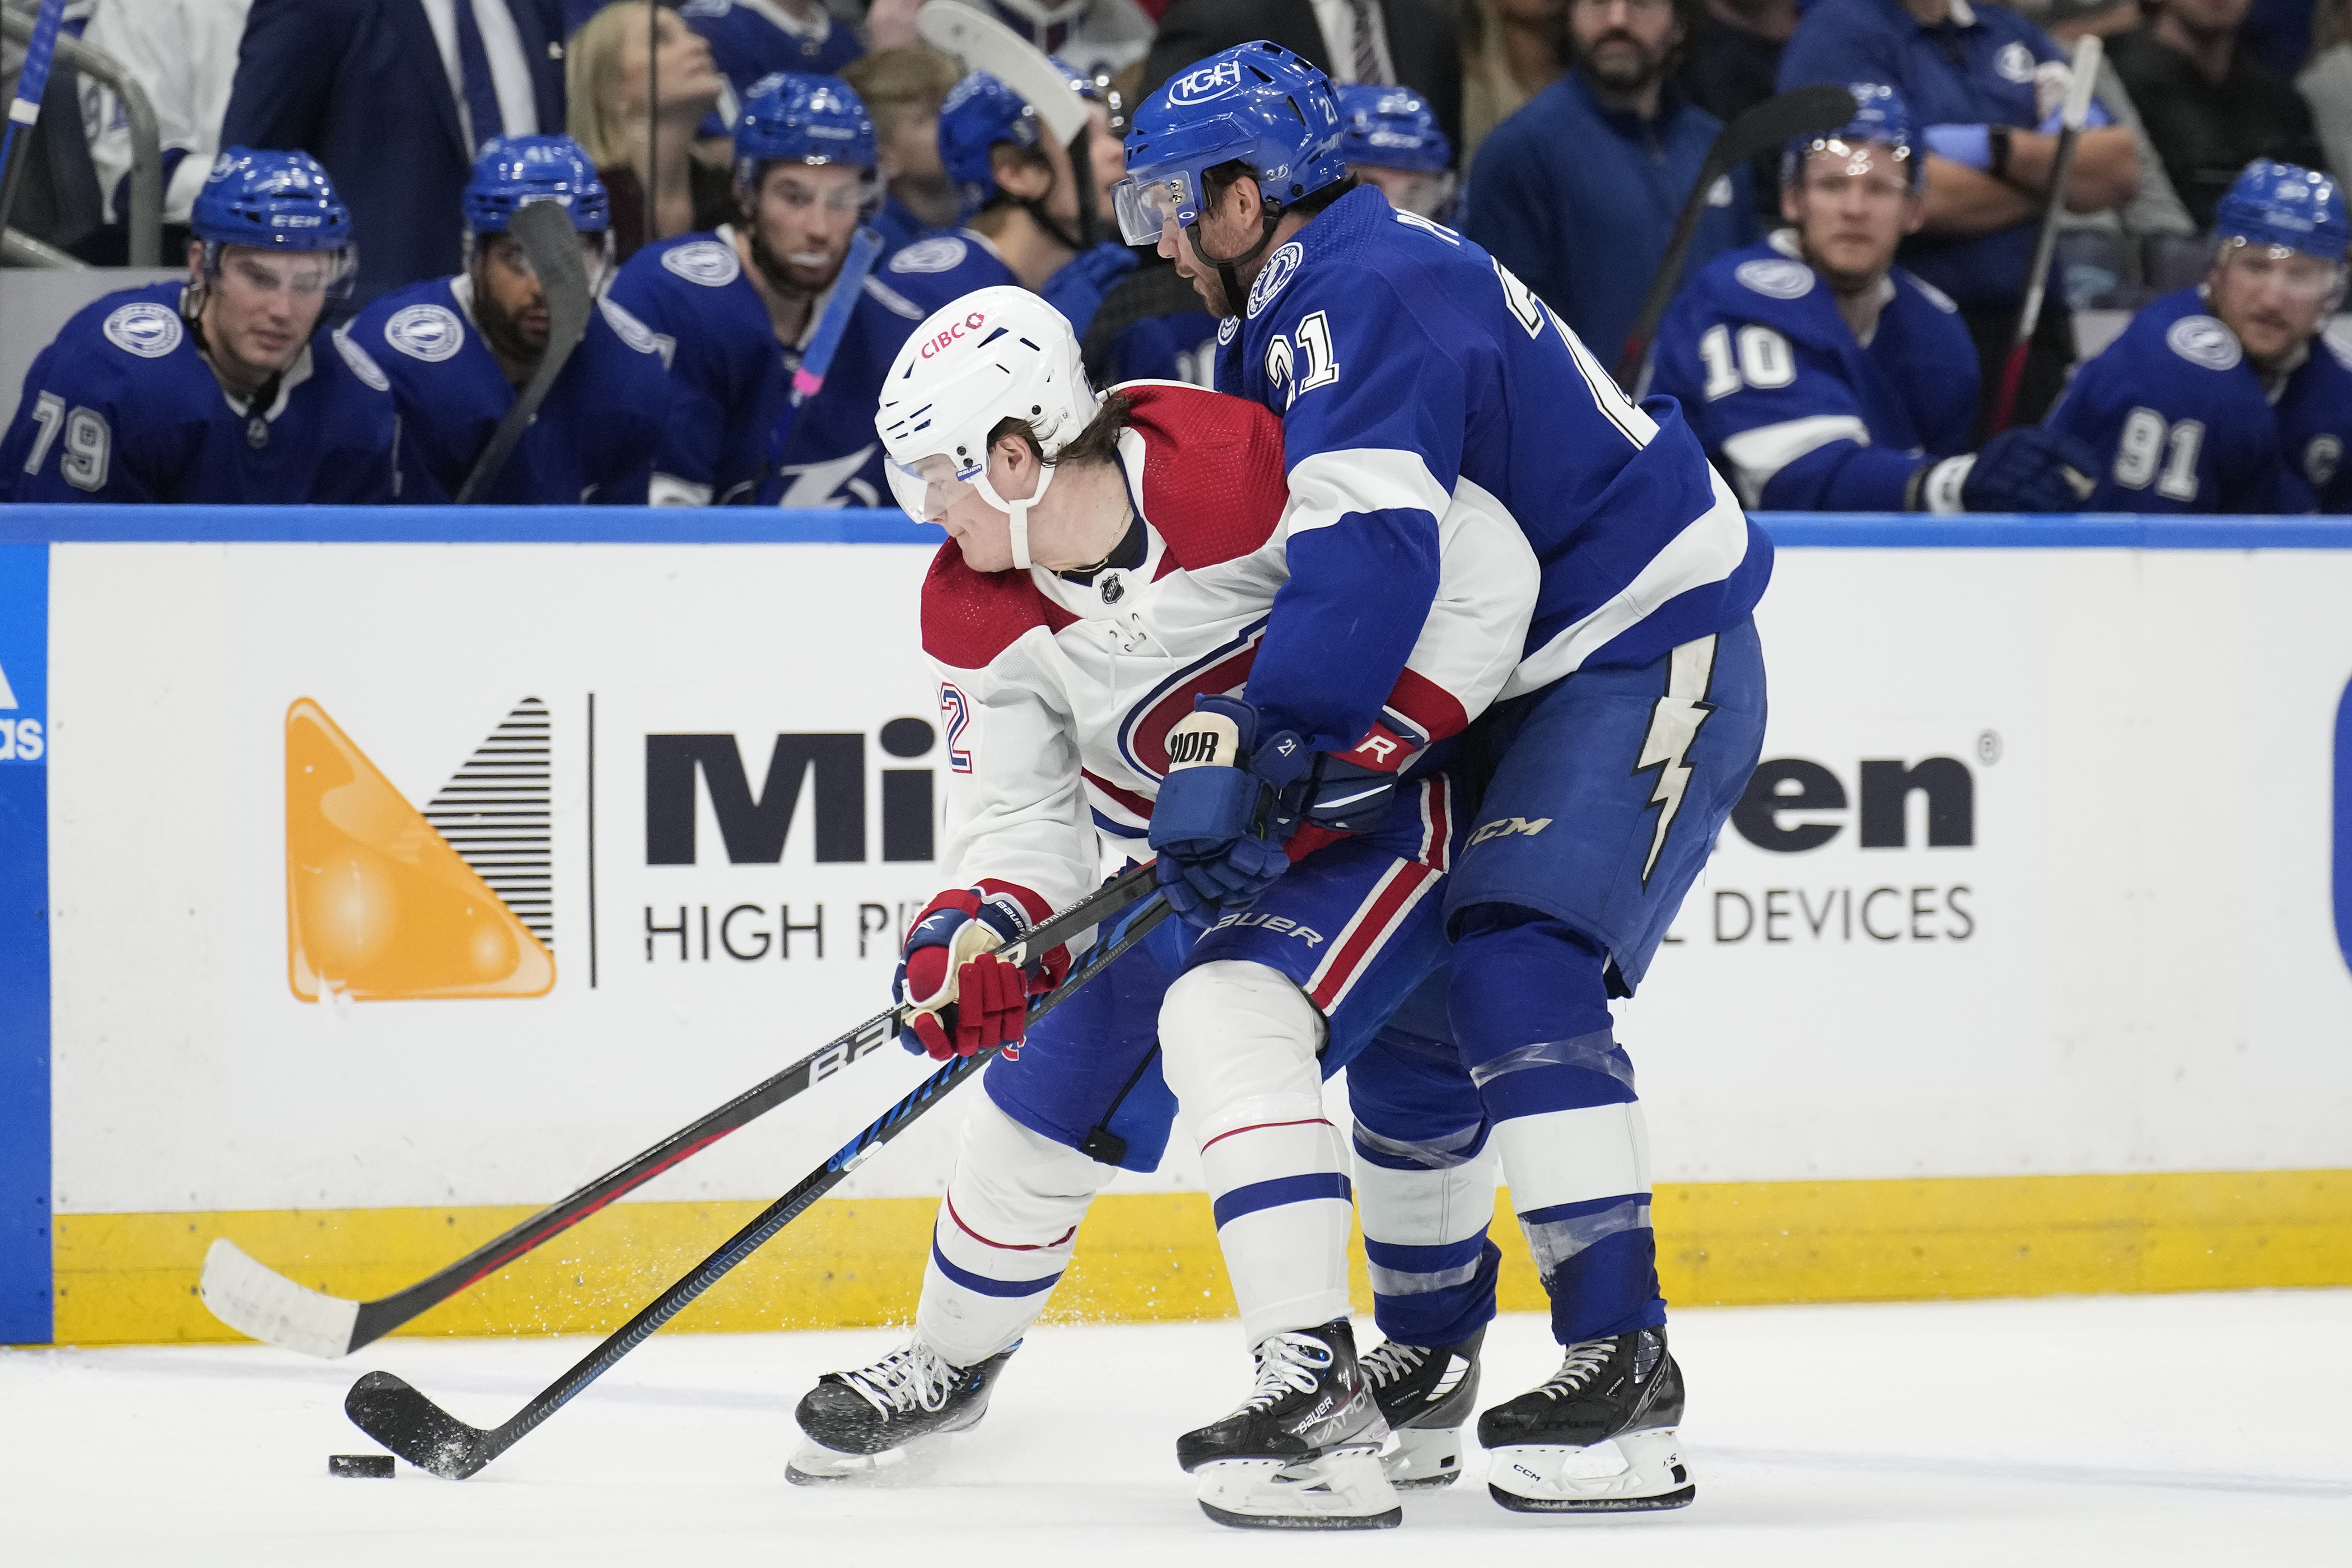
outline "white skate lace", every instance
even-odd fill
[[[1361,1355],[1360,1363],[1371,1387],[1377,1391],[1385,1389],[1416,1372],[1432,1352],[1426,1348],[1386,1341]]]
[[[1283,1333],[1269,1337],[1256,1347],[1256,1382],[1235,1413],[1265,1411],[1279,1401],[1287,1392],[1312,1393],[1319,1385],[1320,1374],[1332,1365],[1333,1356],[1330,1348],[1318,1339],[1305,1334]]]
[[[942,1409],[951,1391],[957,1370],[919,1341],[894,1352],[870,1366],[836,1374],[845,1384],[886,1416],[919,1408],[933,1413]]]
[[[1613,1339],[1577,1342],[1568,1347],[1563,1365],[1536,1391],[1554,1399],[1562,1398],[1578,1391],[1595,1378],[1612,1358],[1615,1349]]]

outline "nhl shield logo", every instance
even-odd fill
[[[116,346],[137,356],[152,359],[164,356],[179,346],[184,332],[177,313],[160,304],[143,301],[124,305],[110,314],[102,326],[103,335]]]
[[[1125,585],[1120,576],[1115,573],[1105,575],[1098,584],[1098,595],[1105,605],[1117,605],[1125,595]]]

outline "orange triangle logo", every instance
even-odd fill
[[[551,991],[556,975],[551,952],[422,813],[413,807],[317,703],[306,697],[289,707],[286,731],[286,802],[289,984],[299,999],[314,1002],[336,993],[359,1000],[532,997]]]

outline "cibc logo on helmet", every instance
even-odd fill
[[[1175,81],[1169,89],[1169,101],[1176,105],[1190,105],[1213,99],[1241,86],[1242,75],[1240,63],[1229,59],[1189,72]]]
[[[987,319],[983,312],[974,311],[936,334],[923,345],[919,352],[919,357],[929,359],[942,352],[955,342],[985,325]]]

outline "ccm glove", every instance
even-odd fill
[[[1257,713],[1248,702],[1226,696],[1196,697],[1194,712],[1173,728],[1168,739],[1171,765],[1154,805],[1148,841],[1158,854],[1157,879],[1171,906],[1189,923],[1205,930],[1226,911],[1247,906],[1288,866],[1284,847],[1299,821],[1298,803],[1284,796],[1307,775],[1314,758],[1296,734],[1285,731],[1259,742]]]
[[[917,1009],[902,1024],[899,1037],[905,1049],[942,1060],[951,1056],[971,1056],[990,1047],[1015,1047],[1024,1034],[1027,999],[1053,988],[1066,973],[1071,961],[1066,946],[1052,950],[1029,974],[992,951],[1021,935],[1025,928],[1002,900],[990,899],[978,889],[954,889],[939,895],[919,918],[903,950],[894,984],[895,1000]]]
[[[2021,426],[1996,434],[1979,451],[1925,466],[1914,474],[1910,509],[1937,512],[2058,512],[2076,510],[2088,502],[2097,488],[2100,467],[2096,454],[2081,440],[2039,426]]]

